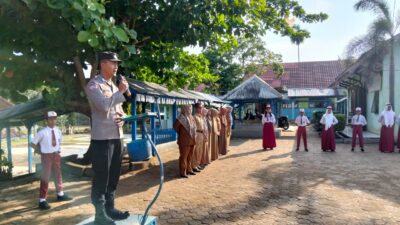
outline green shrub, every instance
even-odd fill
[[[319,132],[322,131],[323,126],[322,125],[320,122],[321,119],[325,112],[324,110],[317,110],[313,111],[313,116],[312,120],[313,126],[314,129]],[[335,125],[335,131],[342,131],[345,129],[346,123],[346,118],[344,114],[334,113],[334,114],[338,121],[338,123],[339,124]]]
[[[322,131],[322,124],[320,124],[320,121],[322,117],[325,113],[325,111],[321,110],[315,110],[314,112],[313,110],[313,115],[312,119],[313,127],[317,132]]]
[[[335,131],[343,131],[345,129],[346,123],[346,116],[343,114],[334,114],[338,121],[338,124],[335,125]]]
[[[5,156],[5,151],[2,149],[0,149],[0,180],[7,180],[12,178],[12,170],[13,166],[11,162],[9,162],[7,158]]]

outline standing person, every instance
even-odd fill
[[[300,144],[301,138],[303,138],[304,148],[305,146],[305,151],[308,152],[307,143],[307,139],[306,128],[310,123],[309,119],[304,114],[304,109],[300,109],[299,111],[299,115],[295,120],[295,122],[298,127],[296,134],[297,140],[297,146],[296,151],[299,151]]]
[[[219,157],[219,139],[221,127],[221,125],[219,117],[219,113],[217,109],[212,109],[214,108],[210,109],[211,113],[211,121],[210,140],[210,145],[211,161],[217,160]]]
[[[226,108],[222,107],[221,106],[219,118],[220,118],[220,124],[221,126],[219,140],[219,151],[221,155],[226,155],[227,153],[227,127],[228,125],[226,117],[227,112]]]
[[[46,210],[51,208],[46,199],[48,192],[48,185],[50,178],[51,174],[53,173],[54,180],[56,188],[57,196],[57,201],[67,201],[73,199],[63,192],[62,178],[61,165],[61,158],[60,154],[61,148],[62,134],[60,130],[56,127],[57,117],[57,113],[53,111],[46,112],[46,118],[47,126],[39,131],[30,144],[35,150],[35,151],[40,152],[41,158],[42,172],[41,170],[40,188],[39,201],[38,205],[41,210]]]
[[[226,113],[227,125],[227,148],[229,148],[230,144],[232,128],[233,119],[234,119],[232,115],[233,108],[230,106],[226,106],[226,111],[227,115]],[[229,151],[228,149],[227,151]]]
[[[117,54],[112,52],[101,52],[98,57],[100,69],[100,73],[90,80],[86,87],[86,92],[91,108],[91,157],[93,173],[91,196],[92,203],[95,208],[95,224],[115,224],[114,220],[122,220],[128,218],[129,214],[127,211],[123,212],[115,208],[115,194],[120,177],[123,152],[123,132],[122,127],[124,123],[120,118],[126,116],[122,108],[122,104],[125,100],[124,93],[128,91],[128,83],[123,77],[117,88],[113,80],[116,75],[120,61]]]
[[[395,117],[395,113],[392,109],[392,107],[390,103],[386,103],[385,109],[381,114],[379,118],[379,122],[382,124],[381,128],[379,146],[379,150],[382,152],[386,153],[390,153],[394,152],[394,129]]]
[[[274,126],[276,122],[276,120],[274,114],[273,115],[271,107],[268,103],[268,105],[266,105],[265,113],[262,115],[263,133],[263,148],[265,151],[268,147],[269,148],[272,150],[276,147],[276,142]]]
[[[326,112],[322,117],[320,121],[320,123],[324,125],[322,130],[321,139],[321,147],[323,151],[332,150],[330,151],[335,152],[336,147],[335,138],[335,133],[334,126],[339,122],[333,114],[331,106],[328,106]]]
[[[205,167],[210,163],[210,135],[211,125],[208,114],[209,114],[209,110],[203,108],[202,114],[204,123],[203,134],[204,132],[204,138],[203,153],[201,159],[200,166]]]
[[[192,105],[185,105],[181,107],[181,112],[174,124],[174,128],[178,134],[178,138],[177,143],[178,143],[180,156],[179,157],[179,164],[180,176],[183,178],[188,178],[187,174],[192,175],[196,175],[192,170],[192,166],[191,166],[194,149],[196,138],[196,124],[192,115]]]
[[[203,105],[200,103],[196,103],[195,106],[195,113],[194,117],[196,125],[196,142],[193,155],[192,162],[192,169],[193,171],[198,173],[199,172],[203,169],[200,165],[201,159],[203,154],[204,142],[204,121],[202,113],[203,109]]]
[[[364,152],[363,143],[363,126],[367,125],[367,122],[365,118],[361,113],[362,112],[360,107],[357,107],[355,111],[356,111],[356,115],[353,116],[351,121],[352,129],[352,147],[351,151],[354,151],[354,149],[356,145],[356,140],[357,134],[359,139],[359,144],[362,152]]]

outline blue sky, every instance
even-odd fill
[[[311,38],[306,39],[300,46],[300,61],[311,61],[334,60],[338,59],[339,57],[343,58],[345,49],[350,40],[355,37],[362,35],[366,33],[369,25],[375,17],[371,12],[357,12],[352,8],[357,0],[299,0],[299,2],[308,13],[326,12],[330,17],[324,22],[315,24],[302,24],[302,27],[311,32]],[[269,33],[263,39],[266,43],[268,48],[274,52],[282,54],[284,62],[297,62],[297,46],[291,43],[289,38],[276,35]],[[389,0],[390,7],[393,7],[393,0]]]

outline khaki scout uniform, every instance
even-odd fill
[[[203,129],[205,124],[203,118],[201,114],[196,113],[194,117],[196,125],[196,140],[195,147],[192,160],[192,167],[193,169],[199,166],[201,161],[202,156],[204,151],[204,129]]]
[[[91,199],[95,207],[105,205],[105,207],[114,208],[114,203],[115,193],[120,176],[123,147],[122,139],[123,135],[122,127],[118,127],[115,121],[115,117],[118,116],[117,112],[125,115],[122,108],[122,104],[125,100],[125,98],[116,85],[111,81],[105,80],[102,75],[98,75],[86,85],[86,93],[88,97],[91,108],[91,158],[93,171],[94,173],[93,178]]]
[[[86,92],[88,96],[89,101],[91,108],[92,118],[91,140],[98,140],[123,139],[123,132],[122,128],[115,125],[114,117],[117,116],[117,112],[123,114],[122,104],[125,100],[125,98],[116,85],[111,81],[107,81],[100,75],[98,75],[90,81],[87,85]]]

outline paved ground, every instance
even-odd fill
[[[261,140],[233,140],[229,155],[211,164],[205,171],[189,179],[178,179],[176,175],[178,151],[174,148],[163,150],[162,154],[166,167],[166,181],[162,194],[150,213],[159,217],[159,224],[333,224],[400,224],[400,154],[384,154],[377,151],[377,145],[368,145],[364,153],[357,151],[353,153],[349,151],[349,145],[338,144],[336,153],[324,153],[320,151],[318,135],[310,134],[310,152],[293,152],[293,140],[287,132],[278,142],[278,148],[272,151],[260,150]],[[38,192],[38,182],[30,178],[6,183],[0,183],[0,224],[74,224],[88,217],[95,212],[89,201],[90,181],[86,179],[80,180],[68,176],[65,185],[66,192],[76,198],[70,203],[54,203],[54,188],[52,187],[49,200],[53,208],[47,212],[42,212],[36,209],[36,199]],[[120,208],[134,212],[143,212],[156,190],[158,182],[158,167],[149,170],[123,175],[119,185],[117,204]]]

